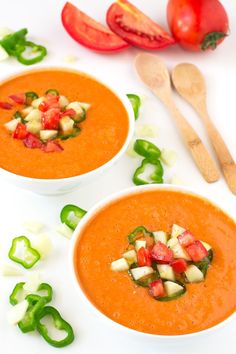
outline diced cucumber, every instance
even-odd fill
[[[167,242],[167,246],[170,248],[174,247],[175,245],[179,243],[177,238],[173,237],[174,238],[170,238]]]
[[[200,241],[202,244],[206,249],[208,251],[212,249],[211,244],[210,246],[207,242],[203,241],[200,240]]]
[[[135,249],[137,253],[139,249],[143,247],[146,248],[146,240],[136,240],[135,243]]]
[[[134,139],[132,139],[127,148],[126,153],[129,157],[134,158],[140,157],[139,156],[134,150],[134,144],[136,140]]]
[[[37,291],[38,288],[42,281],[41,276],[41,274],[37,271],[32,271],[27,275],[28,279],[23,286],[23,289],[29,294],[31,294]]]
[[[164,279],[168,280],[175,281],[175,275],[173,269],[170,265],[164,264],[158,264],[157,267],[159,273],[161,278]]]
[[[21,122],[21,119],[19,118],[15,118],[17,119],[12,119],[12,120],[4,124],[4,125],[9,132],[14,132],[16,128],[17,125],[19,125],[17,124]]]
[[[0,61],[2,61],[6,60],[9,56],[9,55],[6,50],[1,46],[3,45],[0,45]]]
[[[40,139],[44,140],[45,141],[53,139],[57,136],[58,132],[57,130],[41,130],[40,133]]]
[[[84,115],[84,111],[82,107],[79,102],[75,102],[77,101],[73,102],[72,102],[67,105],[66,109],[72,109],[76,112],[76,116],[73,118],[77,119],[83,116]]]
[[[185,270],[185,274],[186,276],[188,281],[191,283],[201,282],[204,278],[204,276],[203,274],[197,266],[193,265],[189,265],[186,271]]]
[[[132,250],[128,251],[124,253],[123,252],[123,257],[127,260],[129,264],[136,263],[137,261],[137,255],[135,251],[136,250]]]
[[[68,116],[63,116],[65,117],[61,118],[60,123],[59,122],[60,126],[60,127],[64,134],[68,134],[72,132],[73,130],[74,124],[74,120],[72,119]]]
[[[42,123],[40,121],[34,120],[32,120],[27,123],[26,124],[27,131],[33,134],[37,134],[41,131],[42,127]]]
[[[32,104],[33,108],[38,108],[41,103],[45,101],[45,97],[43,96],[41,97],[40,97],[32,101],[31,106]]]
[[[39,233],[40,232],[41,232],[44,227],[44,223],[43,225],[41,222],[33,220],[27,220],[23,222],[22,225],[25,229],[35,234]]]
[[[183,233],[185,230],[184,228],[176,224],[173,224],[172,228],[171,237],[176,237]]]
[[[136,136],[145,138],[146,137],[154,138],[155,137],[158,135],[159,129],[157,125],[151,124],[144,124],[142,125],[138,125],[135,130],[135,132]]]
[[[22,300],[24,301],[20,302],[11,308],[11,309],[8,314],[8,323],[14,325],[15,325],[23,319],[27,311],[29,304],[27,300]]]
[[[33,238],[31,243],[33,248],[35,248],[39,253],[42,259],[46,258],[51,252],[53,247],[52,242],[50,238],[46,233],[41,233],[43,234],[39,234]]]
[[[58,225],[56,229],[56,231],[66,238],[69,239],[72,237],[73,232],[71,228],[69,227],[64,223],[63,223],[59,225]]]
[[[126,259],[125,258],[121,258],[117,260],[112,262],[111,265],[111,270],[118,272],[123,271],[127,271],[129,269],[129,265]]]
[[[24,119],[34,108],[32,106],[28,106],[26,107],[20,111],[21,114]]]
[[[134,280],[138,280],[144,277],[153,273],[154,273],[154,271],[152,267],[146,266],[142,266],[144,267],[139,267],[131,269],[130,271]]]
[[[175,282],[170,281],[166,281],[165,283],[164,281],[164,286],[166,293],[168,297],[173,297],[183,292],[184,288],[184,287]]]
[[[11,265],[5,264],[4,264],[0,266],[0,274],[4,276],[19,276],[23,275],[23,274],[22,270]]]
[[[171,249],[173,251],[174,257],[175,258],[181,258],[187,260],[185,261],[190,261],[191,259],[187,252],[185,250],[179,243],[178,241],[178,243],[174,245]]]
[[[163,163],[170,167],[171,167],[176,163],[177,159],[177,155],[175,151],[166,149],[162,149],[161,154],[161,159]]]
[[[69,103],[69,101],[67,97],[62,95],[60,95],[59,100],[59,107],[62,108],[66,107]]]
[[[157,231],[153,232],[153,233],[155,241],[156,242],[160,241],[161,242],[166,245],[167,244],[168,236],[166,232],[162,231]]]
[[[34,110],[31,110],[29,114],[25,117],[25,120],[28,121],[26,122],[35,120],[37,121],[41,121],[42,114],[43,113],[39,111],[41,110],[36,109],[32,109]]]
[[[86,110],[87,111],[91,106],[91,104],[84,102],[78,102],[82,108]]]

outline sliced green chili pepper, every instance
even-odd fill
[[[62,223],[64,223],[73,230],[75,230],[76,227],[81,219],[81,218],[88,212],[75,205],[71,205],[69,204],[65,206],[64,206],[62,210],[61,209],[60,218]]]
[[[133,176],[133,181],[135,185],[153,184],[158,183],[163,183],[163,168],[161,162],[158,160],[144,159],[141,164],[136,170]],[[154,169],[149,176],[146,177],[146,180],[140,177],[150,166]]]
[[[24,334],[25,333],[35,330],[37,325],[37,321],[36,316],[39,311],[45,306],[45,299],[38,295],[31,294],[26,297],[26,299],[29,304],[27,311],[23,319],[18,323],[18,326]]]
[[[139,115],[139,111],[141,104],[141,100],[139,96],[135,94],[127,94],[127,96],[129,99],[133,108],[135,119],[136,121]]]
[[[28,269],[33,267],[36,262],[40,259],[40,255],[38,251],[35,249],[31,247],[31,244],[28,238],[24,236],[21,236],[17,237],[12,240],[12,244],[8,254],[9,258],[13,261],[20,264],[25,268]],[[18,248],[22,243],[23,247],[21,254],[17,255]]]
[[[31,92],[27,92],[25,93],[26,101],[26,105],[29,105],[27,106],[31,105],[32,101],[38,98],[39,97],[38,94],[32,91]]]
[[[27,293],[24,289],[25,282],[21,282],[16,284],[9,298],[11,304],[14,305],[15,305],[22,301],[26,298],[27,294]],[[53,291],[52,288],[49,284],[45,283],[41,283],[38,288],[35,295],[37,295],[44,299],[46,304],[52,300]],[[42,295],[41,293],[47,292],[46,293],[46,295]]]
[[[26,282],[21,282],[16,284],[9,298],[10,303],[13,305],[15,305],[24,300],[25,298],[26,293],[23,287],[25,283]]]
[[[58,348],[67,346],[68,345],[72,343],[74,339],[74,333],[72,328],[70,324],[63,319],[58,311],[54,308],[50,306],[45,306],[47,307],[42,308],[40,312],[37,315],[37,329],[40,334],[45,340],[47,342],[51,345]],[[59,330],[65,331],[67,334],[65,338],[61,340],[56,340],[51,337],[49,333],[48,329],[46,325],[40,322],[42,318],[46,317],[47,316],[51,316],[53,320],[55,328]]]
[[[46,48],[42,46],[29,41],[25,41],[24,45],[19,46],[16,52],[15,51],[15,56],[19,62],[25,65],[31,65],[39,62],[42,61],[45,56],[46,56],[47,52]],[[28,56],[29,57],[25,56],[25,51],[29,48],[31,48],[31,53],[29,54],[36,53],[36,55],[32,57]]]
[[[213,251],[211,250],[208,251],[208,256],[204,258],[200,261],[199,262],[195,262],[194,265],[198,267],[201,272],[202,272],[205,278],[210,264],[213,258]]]
[[[51,94],[57,96],[59,96],[59,91],[55,89],[49,89],[45,92],[46,96],[47,94]]]
[[[146,158],[153,159],[159,159],[161,155],[161,151],[157,146],[150,142],[146,140],[141,139],[137,139],[135,142],[134,147],[134,151],[140,155]]]
[[[18,111],[17,111],[13,114],[13,118],[16,119],[20,118],[22,123],[24,123],[24,120],[20,112]]]
[[[58,138],[62,140],[67,140],[68,138],[72,138],[78,136],[78,135],[81,131],[82,130],[78,127],[75,127],[77,128],[74,128],[72,132],[68,134],[60,135]]]
[[[180,297],[186,292],[186,288],[185,284],[177,281],[174,282],[178,284],[179,285],[181,285],[183,289],[178,292],[177,294],[170,296],[158,297],[154,297],[155,300],[163,302],[166,302],[178,299]]]
[[[128,240],[129,244],[134,244],[136,240],[140,239],[141,238],[146,238],[151,237],[153,240],[154,236],[153,233],[149,231],[143,226],[137,226],[128,236]]]
[[[0,41],[1,46],[6,50],[9,55],[15,56],[15,54],[17,50],[19,47],[20,46],[24,45],[25,41],[25,37],[28,32],[29,31],[25,28],[18,31],[7,35],[2,39]]]

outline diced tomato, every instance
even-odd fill
[[[38,107],[38,109],[42,112],[46,112],[50,107],[48,103],[44,101],[40,103]]]
[[[154,297],[163,297],[165,293],[165,292],[162,280],[161,279],[157,279],[159,280],[156,280],[150,283],[149,286],[150,290],[150,294]]]
[[[190,231],[187,230],[185,231],[181,234],[178,237],[179,243],[184,247],[186,247],[190,245],[195,242],[196,239],[195,238]]]
[[[69,109],[67,110],[63,111],[65,112],[61,112],[61,117],[67,116],[74,117],[76,116],[76,111],[73,109]]]
[[[47,153],[52,152],[60,152],[64,150],[63,148],[58,142],[54,141],[48,141],[46,144],[42,145],[42,150]]]
[[[186,247],[186,250],[189,255],[194,262],[196,262],[200,261],[204,258],[208,256],[208,252],[201,242],[197,240],[194,243]]]
[[[42,143],[39,138],[35,135],[31,133],[28,133],[26,137],[23,142],[24,142],[24,145],[28,148],[33,149],[37,148],[41,148],[42,144]]]
[[[21,105],[25,103],[26,97],[24,93],[18,93],[20,94],[15,94],[9,95],[9,98],[13,100],[16,103]]]
[[[8,110],[12,109],[13,105],[11,103],[7,102],[2,102],[1,100],[0,104],[0,108]]]
[[[174,260],[171,264],[171,265],[173,269],[176,273],[184,273],[182,272],[186,271],[187,267],[187,262],[183,259],[178,259]]]
[[[154,246],[151,251],[151,255],[152,259],[159,263],[163,264],[170,263],[172,262],[174,258],[172,250],[167,247],[166,245],[159,241],[154,245]]]
[[[60,116],[60,109],[56,108],[52,108],[43,113],[42,118],[42,120],[43,128],[46,129],[58,130],[59,126]]]
[[[59,101],[60,97],[54,94],[50,93],[49,92],[46,96],[46,101],[48,104],[50,108],[59,108]]]
[[[150,251],[147,249],[143,247],[142,247],[138,250],[137,255],[138,264],[140,267],[145,266],[151,266],[151,260]]]
[[[28,133],[25,125],[21,123],[18,123],[15,130],[13,134],[13,138],[18,139],[25,139],[25,137],[26,137]]]

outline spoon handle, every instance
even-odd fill
[[[234,160],[228,148],[221,135],[210,118],[207,111],[206,105],[202,101],[202,104],[195,107],[197,111],[202,118],[205,125],[213,146],[217,155],[219,161],[227,183],[229,188],[233,194],[236,194],[236,165]]]
[[[220,176],[216,164],[203,144],[203,143],[198,135],[192,127],[187,121],[175,105],[173,101],[171,99],[166,103],[175,120],[177,125],[181,133],[186,145],[190,151],[195,162],[198,168],[205,179],[209,183],[217,181]]]

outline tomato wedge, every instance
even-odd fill
[[[67,1],[62,11],[61,17],[63,25],[66,30],[72,38],[84,46],[96,51],[101,52],[112,52],[121,50],[127,48],[129,45],[122,39],[103,25],[97,22],[88,16],[73,5]]]
[[[150,290],[149,290],[151,295],[154,297],[163,297],[165,292],[162,280],[161,279],[157,279],[159,280],[156,280],[150,283],[149,286]]]
[[[41,148],[42,144],[39,138],[35,135],[31,133],[28,133],[24,140],[24,145],[28,148],[33,149],[37,148]]]
[[[151,266],[151,262],[152,263],[150,254],[149,250],[143,247],[142,247],[138,250],[137,254],[137,258],[138,264],[140,267],[145,266]]]
[[[151,251],[151,255],[152,259],[161,264],[171,263],[173,260],[174,256],[172,250],[167,247],[166,245],[159,241],[154,245],[154,246]]]
[[[171,45],[175,43],[174,38],[164,30],[164,29],[154,22],[148,17],[133,5],[126,0],[118,0],[117,2],[112,4],[108,9],[106,18],[108,26],[118,35],[122,38],[129,43],[133,45],[144,49],[153,50],[160,49]]]

